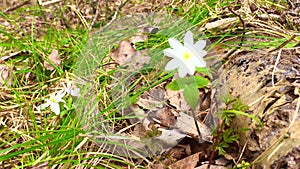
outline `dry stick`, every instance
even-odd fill
[[[238,158],[238,160],[237,160],[235,165],[239,164],[240,160],[241,160],[247,146],[249,140],[248,139],[250,138],[248,138],[244,145],[240,154]]]
[[[274,69],[273,67],[271,82],[272,80],[272,87],[275,87],[274,80],[275,71],[279,62],[281,55],[282,50],[281,49],[278,53],[278,55],[276,59],[276,61],[274,65]]]
[[[204,143],[201,133],[200,129],[197,122],[196,117],[194,110],[192,110],[192,113],[196,127],[199,137],[199,143]]]
[[[246,27],[245,29],[245,23],[241,16],[231,9],[232,8],[228,6],[229,11],[238,17],[241,22],[243,27],[243,31],[240,44],[239,44],[238,48],[239,48],[242,46],[244,39],[245,35],[245,31]]]
[[[229,11],[238,17],[243,26],[243,31],[241,39],[241,41],[238,46],[228,51],[226,55],[223,59],[226,59],[230,57],[235,51],[241,47],[244,41],[245,33],[246,33],[245,29],[246,29],[245,23],[241,16],[235,12],[228,6]]]
[[[13,53],[8,54],[10,55],[2,56],[0,59],[0,63],[1,63],[9,59],[10,58],[11,58],[20,54],[23,52],[27,52],[23,50],[22,51],[18,51]]]
[[[212,161],[215,155],[215,154],[214,150],[215,151],[218,144],[220,142],[221,136],[222,130],[221,132],[222,128],[223,124],[224,124],[222,120],[219,120],[218,124],[217,125],[217,136],[215,137],[213,137],[213,143],[209,159],[209,163],[208,164],[207,169],[209,169],[212,163]]]
[[[42,6],[47,6],[52,4],[57,3],[63,0],[55,0],[44,2],[43,2],[40,0],[39,0],[39,4]]]
[[[126,6],[125,5],[129,0],[124,1],[126,2],[121,3],[116,11],[107,18],[111,18],[112,16],[112,18],[105,26],[104,25],[102,29],[108,27],[111,23],[112,25],[112,21],[113,23],[116,19],[118,12],[121,11],[122,7]]]
[[[95,23],[99,15],[99,11],[100,1],[99,1],[96,8],[96,12],[94,17],[90,25],[89,31],[90,30],[91,31],[93,27],[93,26]]]
[[[286,45],[296,37],[298,35],[293,34],[291,38],[284,42],[282,44],[275,48],[268,51],[268,53],[270,53],[284,47]]]
[[[293,116],[292,120],[288,128],[289,131],[290,129],[294,124],[295,123],[298,116],[298,114],[300,107],[300,90],[299,92],[300,89],[298,88],[298,93],[297,94],[299,95],[296,107],[295,112]]]
[[[4,13],[7,13],[17,9],[25,5],[30,4],[30,0],[28,0],[23,2],[22,2],[12,7],[5,10],[4,9]]]

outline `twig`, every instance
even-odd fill
[[[108,18],[112,17],[112,19],[102,28],[106,28],[107,27],[115,21],[118,13],[121,9],[129,0],[126,0],[126,1],[120,4],[118,8],[114,13],[115,14],[110,15]]]
[[[236,164],[239,164],[242,157],[244,153],[247,146],[249,139],[248,141],[249,138],[249,136],[243,147],[237,161],[236,160]]]
[[[272,73],[272,80],[271,78],[272,82],[272,87],[275,87],[274,81],[275,71],[279,62],[281,55],[282,50],[281,49],[278,53],[275,64],[274,63],[274,67]]]
[[[268,51],[268,53],[270,53],[284,47],[286,45],[296,37],[298,35],[293,34],[295,35],[292,35],[292,37],[286,41],[282,43],[282,44],[275,48]]]
[[[99,1],[96,7],[96,12],[94,17],[90,25],[90,28],[88,29],[92,30],[93,26],[95,23],[98,17],[99,13],[99,9],[100,1]]]
[[[217,136],[215,137],[213,137],[213,143],[209,159],[209,163],[207,167],[207,169],[209,169],[215,156],[215,154],[216,148],[219,142],[220,142],[221,136],[222,130],[221,132],[222,128],[223,124],[224,124],[222,120],[220,119],[217,125]]]
[[[244,41],[245,33],[245,29],[246,29],[244,20],[242,19],[241,15],[237,14],[236,12],[231,9],[232,8],[228,6],[229,11],[238,17],[241,22],[243,27],[243,31],[240,44],[239,43],[239,47],[241,47]]]
[[[119,10],[115,11],[113,16],[112,19],[102,28],[105,28],[112,24],[116,19],[118,12],[118,11]]]
[[[42,6],[47,6],[52,4],[57,3],[63,0],[54,0],[46,2],[41,2],[43,1],[39,0],[39,4]]]
[[[192,113],[196,127],[199,137],[199,143],[204,143],[201,133],[200,129],[197,122],[196,117],[194,110],[192,110]]]
[[[26,1],[20,3],[12,7],[5,10],[4,9],[4,13],[7,13],[15,10],[19,8],[28,4],[30,4],[30,0],[26,0]]]
[[[21,50],[23,51],[19,51],[12,53],[8,54],[10,55],[2,56],[0,59],[0,63],[1,63],[12,57],[17,56],[22,53],[27,51]]]

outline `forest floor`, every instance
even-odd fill
[[[178,1],[170,0],[123,0],[117,1],[65,0],[20,0],[1,0],[0,6],[0,168],[170,168],[178,169],[225,168],[300,168],[300,135],[299,131],[300,97],[300,3],[295,1],[278,1],[216,0],[199,2],[195,0]],[[210,72],[199,71],[195,74],[210,83],[199,87],[199,103],[193,115],[182,91],[172,91],[168,86],[177,76],[164,71],[165,59],[163,50],[169,47],[168,38],[175,38],[182,42],[183,36],[187,31],[191,31],[197,40],[205,40],[207,53],[204,57]],[[129,135],[135,138],[128,141],[124,138]],[[76,86],[81,89],[78,96]],[[158,136],[160,141],[151,139]],[[195,122],[200,128],[200,133],[196,127]],[[139,118],[146,114],[147,118]],[[109,136],[116,133],[124,134]],[[138,142],[133,139],[143,140]]]

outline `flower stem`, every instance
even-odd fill
[[[198,143],[199,142],[200,143],[204,143],[204,141],[202,137],[200,129],[197,122],[196,117],[194,110],[192,110],[192,113],[196,127],[199,137]]]

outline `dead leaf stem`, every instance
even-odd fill
[[[241,43],[240,41],[238,49],[239,48],[242,46],[244,40],[245,34],[245,29],[246,29],[244,20],[242,19],[241,15],[237,14],[236,12],[231,9],[232,8],[228,6],[229,11],[231,12],[238,17],[241,22],[243,27],[243,31],[241,39]]]

